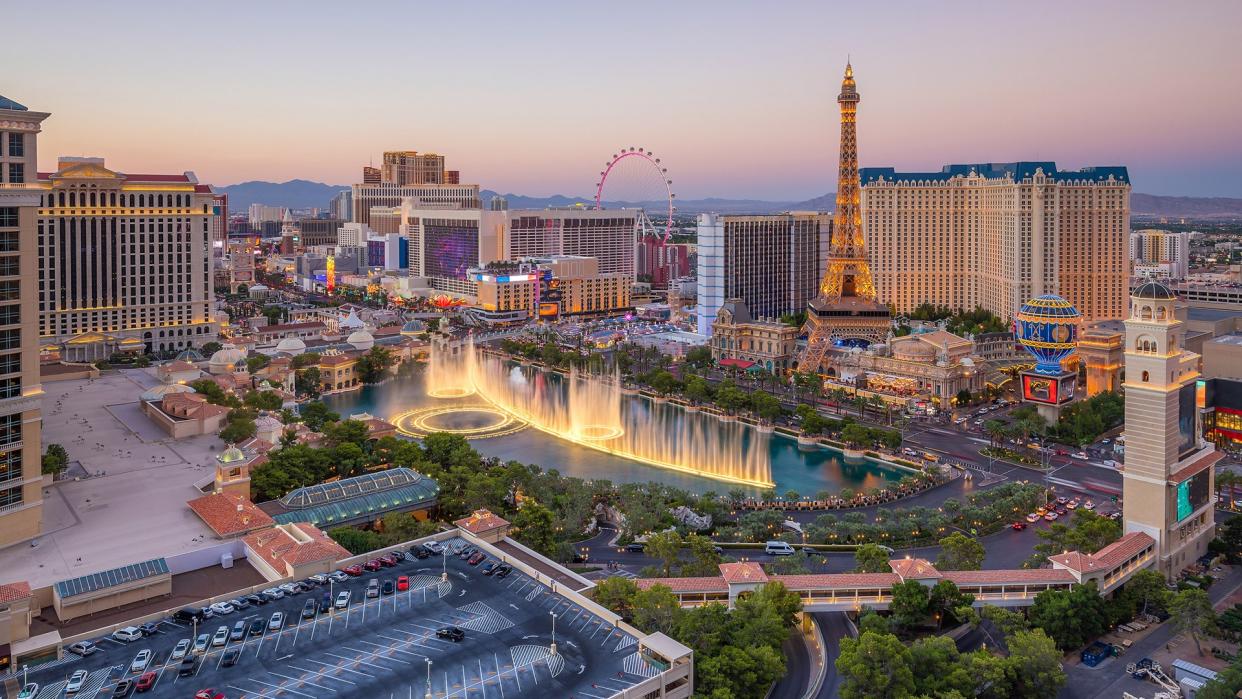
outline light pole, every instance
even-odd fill
[[[447,547],[442,547],[442,571],[441,582],[447,582]]]
[[[426,658],[427,672],[427,677],[425,699],[433,699],[431,685],[431,675],[432,661],[430,658]]]
[[[552,641],[550,647],[550,654],[554,656],[557,654],[557,646],[555,638],[555,627],[557,616],[556,612],[550,612],[552,620]]]

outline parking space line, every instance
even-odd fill
[[[335,654],[329,652],[325,652],[325,655],[354,663],[367,665],[373,667],[388,671],[391,671],[391,668],[361,660],[356,657],[352,658]]]
[[[303,678],[295,678],[268,670],[269,674],[270,674],[298,683],[298,685],[308,684],[317,688],[332,691],[330,688],[310,682],[310,681]]]
[[[242,692],[242,696],[244,697],[250,694],[255,694],[266,699],[269,696],[264,691],[260,690],[246,690],[231,684],[227,686],[238,691]]]
[[[312,674],[318,679],[343,682],[351,685],[355,685],[358,683],[333,675],[329,675],[326,670],[307,670],[303,668],[289,664],[288,667],[298,671]],[[336,667],[327,664],[325,667]],[[367,673],[359,673],[364,675]]]
[[[360,640],[358,642],[376,646],[380,648],[386,648],[394,652],[403,653],[417,657],[421,659],[426,657],[424,655],[403,649],[376,643]],[[398,643],[407,644],[403,640]]]
[[[315,699],[313,695],[298,691],[285,686],[270,683],[259,680],[253,677],[247,677],[245,680],[266,686],[271,687],[277,691],[277,693],[287,692]]]
[[[307,658],[304,661],[322,665],[323,665],[327,668],[331,668],[336,670],[345,671],[371,678],[375,678],[375,675],[347,667],[342,663],[333,664]]]

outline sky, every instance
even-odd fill
[[[113,169],[132,172],[195,172],[203,183],[303,178],[342,185],[360,180],[360,168],[389,149],[440,152],[463,179],[493,190],[531,195],[590,195],[609,156],[630,145],[652,150],[666,166],[677,196],[801,200],[835,190],[839,121],[835,100],[847,55],[852,60],[861,97],[858,129],[861,164],[925,172],[951,162],[1055,160],[1061,168],[1126,164],[1137,193],[1242,197],[1242,52],[1237,45],[1242,6],[1238,0],[981,2],[695,1],[556,2],[390,2],[248,1],[104,3],[100,2],[10,3],[0,14],[8,29],[0,46],[0,93],[36,111],[51,112],[39,141],[40,170],[53,170],[57,155],[101,155]]]

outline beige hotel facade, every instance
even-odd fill
[[[1025,300],[1044,294],[1059,294],[1073,304],[1088,321],[1126,317],[1130,198],[1131,188],[1126,167],[1095,167],[1072,171],[1058,170],[1053,161],[948,165],[936,173],[900,173],[891,168],[861,168],[863,228],[878,299],[891,304],[898,314],[910,312],[923,302],[955,309],[983,308],[1010,320]]]

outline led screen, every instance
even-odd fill
[[[1180,483],[1177,487],[1177,521],[1181,521],[1188,517],[1197,509],[1207,504],[1209,497],[1209,471],[1203,471]]]

